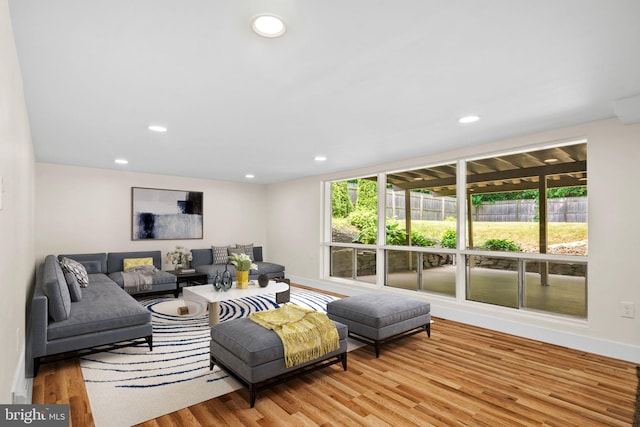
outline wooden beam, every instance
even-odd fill
[[[586,161],[579,161],[581,162],[564,163],[527,168],[522,168],[477,174],[471,174],[467,175],[466,180],[469,184],[484,182],[510,180],[527,177],[568,174],[573,173],[586,172]],[[414,189],[421,188],[425,189],[437,187],[455,186],[456,182],[456,176],[451,177],[402,183],[394,182],[394,185],[404,189]]]

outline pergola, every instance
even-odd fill
[[[554,188],[586,185],[587,173],[587,151],[586,142],[577,144],[555,147],[528,152],[510,154],[483,159],[466,161],[467,210],[469,220],[468,247],[473,248],[472,206],[471,199],[472,194],[493,193],[537,189],[539,193],[539,253],[547,253],[547,188]],[[418,189],[428,190],[439,196],[451,196],[456,194],[456,164],[450,164],[388,174],[386,181],[396,189],[405,190],[406,227],[408,243],[410,245],[411,226],[410,191]]]

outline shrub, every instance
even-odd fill
[[[406,230],[399,228],[398,222],[392,220],[388,220],[386,226],[386,244],[391,245],[403,246],[407,244],[407,237]],[[366,224],[360,231],[353,241],[354,243],[369,244],[375,244],[377,239],[377,222],[371,222],[366,220],[366,218],[360,218],[362,223]],[[413,246],[426,247],[434,246],[437,242],[427,238],[421,234],[413,232],[411,236]]]
[[[336,182],[332,183],[332,216],[335,218],[346,218],[353,210],[353,205],[349,196],[348,191],[347,184],[346,180],[341,182]]]
[[[416,232],[412,232],[411,235],[411,241],[413,246],[426,247],[430,247],[435,246],[437,242],[435,240],[427,238],[421,234],[420,234]]]
[[[446,230],[443,234],[441,240],[441,246],[445,248],[456,249],[457,241],[457,237],[456,230]]]
[[[377,221],[377,212],[373,211],[358,209],[349,214],[348,219],[351,224],[357,227],[362,230],[369,227],[376,227]]]
[[[407,245],[407,238],[406,231],[397,227],[400,225],[394,221],[387,221],[386,228],[386,245]]]
[[[353,240],[353,243],[370,244],[375,244],[377,240],[377,226],[371,226],[363,229],[359,232]]]
[[[377,182],[372,180],[364,179],[358,179],[357,182],[358,187],[357,187],[356,210],[371,211],[376,211],[378,203],[377,202]]]
[[[489,239],[482,244],[481,248],[486,250],[499,251],[508,251],[517,252],[522,251],[520,247],[517,243],[503,239]]]

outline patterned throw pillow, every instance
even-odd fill
[[[153,266],[153,259],[152,257],[149,257],[145,258],[125,258],[123,261],[123,271],[127,271],[135,267],[142,266]]]
[[[244,253],[250,257],[251,261],[254,261],[253,248],[253,243],[244,245],[238,244],[236,244],[236,247],[242,251],[242,253]]]
[[[77,281],[80,287],[88,287],[89,281],[87,272],[83,265],[76,261],[67,257],[63,257],[60,263],[63,270],[71,273],[75,275]]]
[[[214,246],[212,246],[213,264],[227,264],[228,262],[228,255],[229,255],[227,246],[220,247]]]

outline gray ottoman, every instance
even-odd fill
[[[383,293],[369,293],[336,300],[327,304],[327,314],[330,319],[347,325],[350,337],[370,344],[374,344],[376,357],[379,357],[381,344],[402,337],[415,334],[425,330],[430,338],[430,303],[423,302],[411,298]]]
[[[214,325],[211,329],[210,356],[210,369],[217,365],[242,383],[249,389],[250,397],[250,406],[254,407],[257,389],[285,381],[290,378],[341,362],[344,370],[347,371],[347,327],[343,324],[335,322],[339,337],[340,345],[339,349],[304,364],[289,368],[285,365],[283,344],[278,335],[274,332],[265,328],[246,318],[239,318]]]

